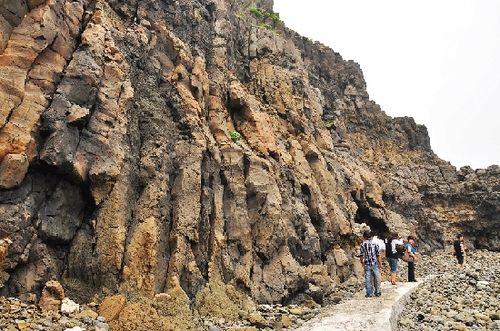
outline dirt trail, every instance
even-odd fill
[[[331,331],[340,330],[344,331],[349,330],[358,330],[384,331],[393,330],[392,325],[397,324],[397,318],[411,293],[422,282],[412,283],[399,283],[396,287],[387,282],[382,282],[382,296],[377,298],[366,298],[364,291],[359,292],[350,300],[326,310],[302,326],[296,331],[315,331],[326,330]]]

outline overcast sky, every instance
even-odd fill
[[[289,27],[306,36],[329,46],[342,55],[344,59],[352,59],[360,64],[366,79],[370,96],[391,116],[413,116],[418,123],[426,125],[430,134],[432,147],[439,156],[457,166],[470,165],[475,168],[485,167],[491,164],[500,164],[500,0],[422,0],[418,1],[398,0],[275,0],[275,9]]]

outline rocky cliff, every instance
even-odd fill
[[[319,301],[334,285],[356,275],[355,240],[362,222],[378,232],[417,233],[422,250],[443,247],[456,231],[464,232],[475,246],[498,250],[500,221],[500,168],[496,165],[485,170],[457,169],[433,154],[426,129],[409,118],[390,118],[369,98],[359,65],[285,28],[272,9],[272,1],[196,0],[19,0],[0,0],[0,234],[7,246],[1,279],[5,295],[37,294],[48,279],[59,279],[70,294],[85,301],[96,293],[123,293],[130,297],[150,297],[162,292],[173,293],[180,306],[193,308],[200,314],[238,318],[237,311],[250,302],[290,302],[305,295]]]

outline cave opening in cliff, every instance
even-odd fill
[[[363,223],[367,224],[370,228],[373,234],[378,236],[380,238],[386,238],[389,236],[390,232],[389,228],[388,228],[383,219],[378,218],[371,215],[369,208],[361,207],[357,210],[355,218],[355,222],[360,224]]]

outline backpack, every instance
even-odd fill
[[[402,257],[402,260],[406,262],[414,262],[414,258],[410,256],[409,252],[406,249]]]
[[[387,259],[388,258],[392,257],[392,246],[390,241],[389,240],[385,243],[386,251],[385,249],[386,255]]]
[[[395,247],[396,249],[396,255],[400,258],[402,258],[404,254],[405,250],[405,249],[404,245],[398,244],[397,243]]]

